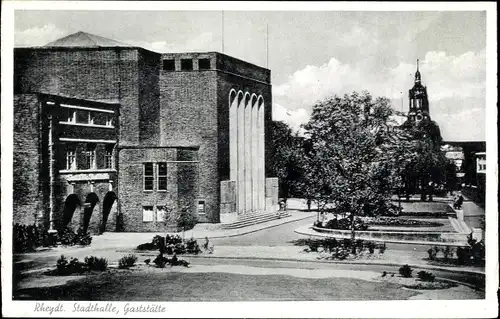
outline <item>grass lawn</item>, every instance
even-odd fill
[[[82,280],[70,281],[63,285],[48,287],[38,287],[23,289],[14,293],[14,300],[98,300],[127,301],[269,301],[318,300],[404,300],[418,294],[417,292],[401,289],[401,285],[387,282],[372,282],[349,278],[336,278],[308,279],[282,275],[249,275],[225,273],[185,273],[177,271],[171,271],[167,268],[151,270],[110,270],[106,272],[88,276]]]

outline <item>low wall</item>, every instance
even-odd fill
[[[356,231],[356,239],[375,241],[392,242],[399,243],[403,242],[414,243],[429,243],[429,245],[440,245],[461,246],[465,246],[467,242],[467,234],[439,232],[406,232],[384,231]],[[313,230],[319,233],[326,235],[325,237],[347,238],[351,237],[351,230],[344,230],[328,229],[316,227],[312,227]]]

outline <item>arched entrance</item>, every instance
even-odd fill
[[[97,194],[92,192],[88,194],[86,199],[85,204],[83,219],[83,232],[87,232],[92,214],[95,206],[99,201]]]
[[[106,226],[109,215],[112,207],[115,202],[117,197],[114,191],[109,191],[105,196],[103,200],[102,216],[103,218],[100,226],[99,233],[103,234],[106,230]]]
[[[81,202],[76,194],[71,194],[65,199],[63,214],[61,223],[58,228],[62,229],[66,227],[72,220],[75,211],[78,206],[81,206]]]

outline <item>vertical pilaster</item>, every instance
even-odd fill
[[[252,179],[252,206],[254,211],[260,210],[259,203],[259,169],[258,169],[260,157],[258,152],[259,140],[260,136],[259,135],[258,109],[257,99],[252,99],[252,129],[251,127],[252,135],[251,155]]]
[[[237,96],[231,96],[230,94],[229,101],[230,105],[229,114],[229,125],[230,157],[230,180],[236,181],[238,173],[238,124],[237,126],[238,118],[238,103]]]
[[[251,128],[252,124],[251,119],[252,111],[251,99],[248,97],[245,102],[245,119],[244,130],[245,134],[244,145],[245,153],[244,164],[245,170],[244,174],[245,186],[245,211],[248,212],[252,210],[252,190],[251,177],[252,179],[251,155],[252,151],[251,146],[251,138],[252,140],[251,132]]]
[[[245,151],[244,147],[245,137],[245,106],[243,97],[238,96],[238,99],[241,99],[238,104],[237,129],[237,155],[238,159],[237,164],[238,169],[237,170],[237,199],[238,213],[240,214],[245,211],[245,194],[244,171],[244,165]]]
[[[265,136],[264,113],[264,107],[265,109],[264,101],[260,98],[259,105],[258,114],[259,132],[258,153],[259,157],[258,162],[259,186],[259,190],[260,196],[259,194],[260,201],[259,205],[260,209],[264,210],[266,205],[265,204],[265,187],[266,189],[265,180],[265,139],[264,141]]]

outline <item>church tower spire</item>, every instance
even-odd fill
[[[417,59],[417,70],[415,74],[415,83],[420,83],[421,81],[421,75],[419,71],[419,59]]]
[[[419,59],[417,59],[417,69],[415,75],[415,82],[413,88],[409,90],[409,109],[408,118],[411,122],[415,124],[419,124],[422,120],[426,119],[430,120],[429,105],[426,87],[422,85],[421,80],[421,74],[419,70]]]

